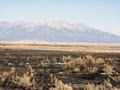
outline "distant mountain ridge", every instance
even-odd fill
[[[6,41],[12,42],[29,40],[33,41],[42,42],[66,42],[87,43],[120,43],[120,36],[118,36],[114,34],[106,32],[101,31],[93,28],[81,23],[71,23],[63,21],[53,21],[49,22],[34,23],[30,22],[0,22],[0,41]]]

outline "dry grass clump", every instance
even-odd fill
[[[10,82],[12,78],[15,73],[15,68],[10,68],[12,69],[8,72],[4,72],[1,74],[0,75],[0,85],[4,85],[3,86],[6,84],[7,86],[9,83],[7,82]]]
[[[62,62],[67,63],[73,60],[74,58],[70,56],[63,56],[62,58]]]
[[[40,66],[44,67],[48,65],[46,62],[42,62],[41,61]]]
[[[2,85],[3,81],[5,81],[6,78],[11,75],[11,72],[2,72],[0,75],[0,85]]]
[[[120,84],[120,76],[116,76],[111,78],[113,79],[111,80],[115,81],[115,82]]]
[[[105,73],[110,75],[111,74],[114,72],[113,67],[107,64],[104,64],[103,67],[103,69],[102,69]]]
[[[28,72],[25,73],[21,76],[17,75],[16,70],[15,68],[11,68],[11,71],[7,72],[3,72],[1,76],[1,86],[4,87],[5,87],[20,88],[32,90],[36,87],[36,83],[34,78],[33,75],[34,77],[33,72],[34,72],[31,67],[30,65],[28,68]]]
[[[66,58],[67,60],[64,61],[66,62],[67,61],[68,62],[67,65],[64,66],[64,70],[69,73],[69,72],[73,72],[88,73],[95,73],[99,71],[99,66],[103,64],[104,64],[104,60],[101,58],[97,58],[90,56],[92,55],[88,55],[82,58],[81,57],[77,58],[70,58],[69,56],[69,60],[68,58]]]
[[[33,78],[30,76],[26,74],[25,74],[21,77],[16,76],[18,77],[14,77],[13,82],[16,88],[19,88],[28,89],[32,90],[36,88],[36,83],[34,79],[35,78]]]
[[[118,76],[109,76],[109,77],[114,85],[115,85],[120,87],[120,75],[116,75]]]
[[[104,84],[97,85],[93,84],[89,84],[84,87],[84,90],[120,90],[120,89],[116,87],[112,87],[114,86],[110,83],[110,80],[107,80],[106,82],[106,80],[102,83]]]
[[[60,79],[59,81],[56,77],[55,79],[54,77],[55,83],[54,83],[55,85],[54,89],[53,87],[49,89],[52,90],[73,90],[72,86],[70,85],[72,84],[64,84]]]

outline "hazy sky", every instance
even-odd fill
[[[101,30],[103,31],[115,33],[115,34],[120,35],[120,0],[0,0],[0,21],[31,21],[38,22],[44,20],[63,20],[73,22],[81,23],[85,23],[88,25]]]

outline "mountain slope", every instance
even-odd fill
[[[58,42],[73,42],[82,43],[80,42],[87,43],[120,43],[120,36],[119,36],[109,33],[97,30],[84,24],[79,24],[64,22],[58,21],[54,21],[52,22],[48,22],[40,23],[34,24],[36,23],[22,22],[0,22],[0,41],[21,41],[28,40],[39,41]]]

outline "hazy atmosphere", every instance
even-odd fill
[[[12,22],[17,21],[36,22],[44,21],[59,20],[70,22],[79,23],[84,23],[96,29],[98,29],[106,32],[110,32],[115,34],[120,35],[120,0],[33,0],[0,0],[0,21],[10,21]]]

